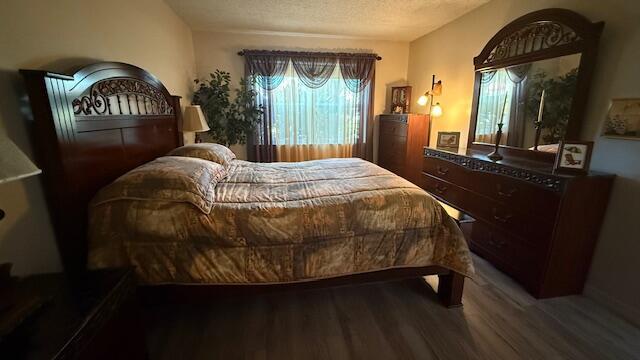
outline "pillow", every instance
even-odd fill
[[[214,202],[214,189],[217,183],[227,175],[225,168],[219,164],[195,158],[165,156],[138,167],[120,177],[100,191],[93,200],[91,205],[95,206],[116,200],[139,200],[177,202],[189,202],[208,215]]]
[[[173,156],[180,156],[198,158],[218,163],[227,167],[232,160],[236,158],[236,155],[227,147],[219,144],[211,143],[199,143],[197,144],[189,144],[172,150],[168,155]]]

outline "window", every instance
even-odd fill
[[[256,132],[254,153],[256,161],[298,161],[331,157],[360,157],[371,160],[373,156],[372,140],[373,96],[376,54],[317,53],[256,50],[244,50],[248,71],[256,80],[254,87],[257,101],[263,106],[264,114]]]
[[[271,94],[272,100],[272,136],[275,145],[314,145],[337,144],[354,144],[358,139],[362,97],[358,96],[347,88],[338,67],[335,68],[330,77],[324,85],[318,88],[310,88],[304,85],[291,65],[289,65],[282,82]]]

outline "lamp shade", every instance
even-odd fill
[[[43,171],[37,168],[25,154],[7,137],[4,134],[0,133],[0,184],[20,179],[39,174]]]
[[[437,82],[433,83],[433,86],[432,93],[434,96],[438,96],[442,95],[442,81],[440,80]]]
[[[433,117],[438,117],[442,116],[443,111],[441,106],[440,103],[436,103],[436,104],[432,106],[430,114]]]
[[[204,132],[210,130],[207,124],[206,119],[199,105],[190,105],[185,107],[182,130],[184,132]]]

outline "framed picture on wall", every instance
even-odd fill
[[[619,99],[612,99],[610,107],[605,122],[602,135],[608,137],[626,139],[640,140],[640,98],[621,98]]]
[[[437,141],[436,145],[438,149],[453,151],[457,151],[459,149],[460,137],[460,132],[438,132]]]
[[[585,174],[588,172],[593,146],[593,142],[565,141],[561,141],[559,145],[559,149],[556,157],[556,161],[554,167],[554,173],[579,174]]]

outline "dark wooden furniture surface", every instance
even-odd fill
[[[522,283],[528,291],[538,298],[542,298],[581,293],[607,205],[614,176],[593,172],[585,176],[553,175],[551,164],[515,158],[507,158],[498,162],[489,161],[485,153],[471,150],[460,154],[425,147],[421,186],[441,200],[467,213],[475,219],[471,226],[469,239],[471,249]]]
[[[0,359],[89,359],[93,360],[132,359],[147,359],[144,331],[139,317],[133,272],[125,269],[105,269],[105,270],[86,272],[82,277],[70,278],[63,274],[49,274],[32,276],[17,280],[11,291],[3,292],[2,296],[36,295],[46,300],[43,306],[23,323],[7,338],[0,342]]]
[[[581,54],[578,77],[564,140],[579,140],[582,123],[587,103],[592,75],[594,70],[600,36],[604,26],[603,22],[593,23],[584,17],[572,11],[564,9],[544,9],[527,14],[509,23],[491,38],[478,56],[474,58],[475,80],[468,141],[468,148],[488,152],[492,151],[493,144],[475,142],[476,122],[479,105],[479,97],[483,71],[492,70],[573,54]],[[551,162],[555,161],[555,154],[501,145],[501,154],[524,157],[533,160]]]
[[[43,170],[48,203],[56,234],[56,238],[67,274],[82,277],[86,267],[87,249],[86,237],[87,227],[87,207],[90,200],[100,188],[132,169],[159,156],[182,144],[181,127],[181,115],[179,97],[170,95],[159,80],[144,70],[129,64],[107,62],[93,64],[79,70],[71,76],[38,70],[22,70],[33,114],[32,131],[38,164]],[[460,306],[464,276],[440,267],[419,268],[393,269],[364,274],[350,275],[324,281],[315,281],[309,284],[265,285],[243,285],[244,290],[262,292],[277,289],[382,280],[438,274],[441,279],[440,296],[446,306]],[[164,286],[156,291],[172,293],[171,297],[186,298],[193,291],[189,285]],[[229,285],[208,285],[199,290],[216,294],[223,291],[234,291]],[[421,156],[418,145],[409,145],[419,150],[403,154],[412,162],[417,163],[411,168],[418,169]],[[418,140],[407,135],[406,139]]]
[[[451,308],[461,306],[461,301],[464,284],[464,276],[438,266],[395,268],[358,274],[293,283],[289,283],[258,285],[237,285],[233,284],[227,285],[189,286],[173,284],[143,287],[139,290],[144,303],[151,304],[161,302],[205,304],[225,298],[251,295],[326,288],[357,284],[382,282],[396,280],[416,278],[428,275],[439,275],[437,294],[440,302],[447,307]]]
[[[414,183],[418,184],[420,180],[420,170],[422,159],[421,150],[429,141],[429,136],[428,132],[430,119],[427,115],[405,114],[381,114],[379,117],[379,137],[378,164],[382,167],[397,174]]]
[[[180,98],[169,93],[159,80],[144,70],[129,64],[106,62],[84,67],[71,76],[36,70],[20,70],[25,80],[33,117],[31,124],[32,142],[36,151],[36,161],[42,169],[48,205],[63,263],[70,274],[80,273],[85,267],[87,252],[87,204],[97,191],[131,169],[165,154],[183,143],[180,131]]]
[[[475,221],[461,225],[473,251],[484,257],[522,283],[529,292],[540,298],[581,293],[607,205],[614,176],[592,172],[584,176],[566,176],[552,173],[556,154],[501,145],[502,160],[494,162],[487,157],[495,145],[474,142],[482,72],[573,54],[581,54],[578,80],[564,140],[579,140],[583,116],[603,23],[593,23],[580,15],[566,9],[545,9],[525,15],[508,24],[493,37],[474,60],[476,75],[469,134],[468,146],[456,153],[424,147],[421,186],[443,201],[472,216]]]

